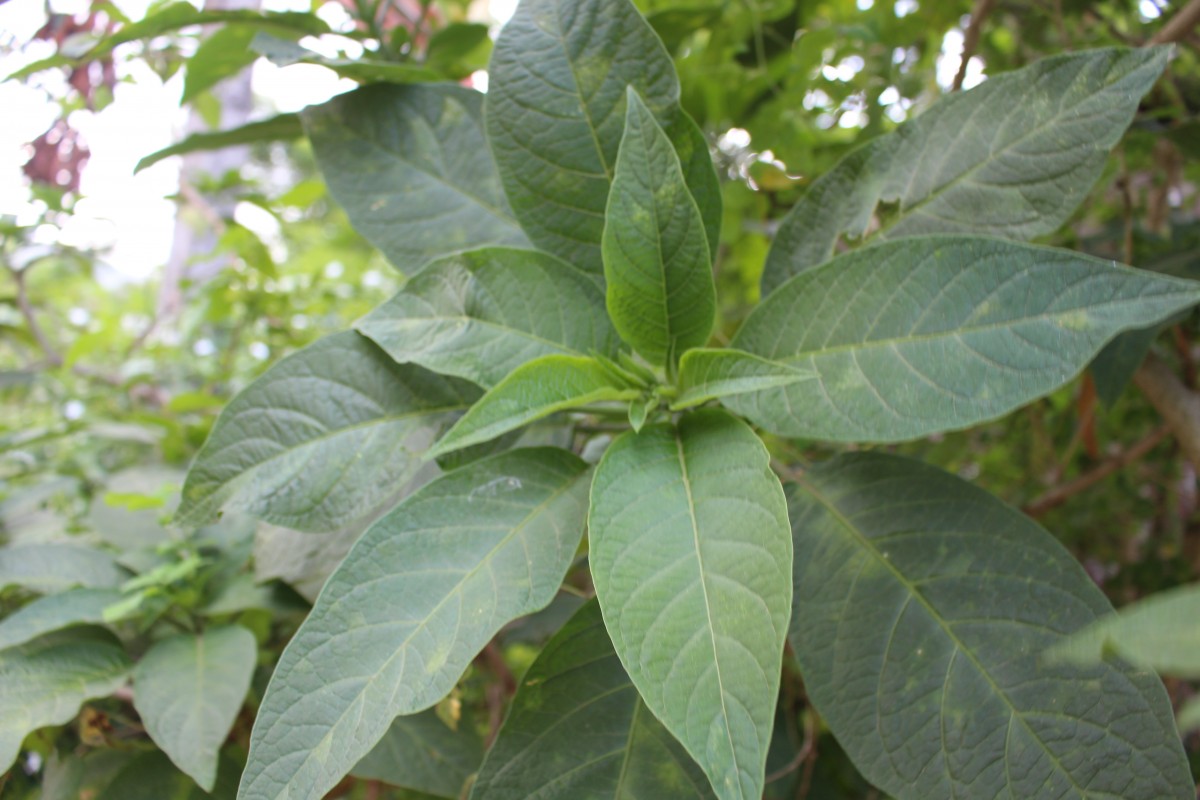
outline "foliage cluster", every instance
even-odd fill
[[[153,386],[172,395],[155,417],[124,407],[127,448],[115,454],[94,424],[13,433],[21,450],[54,462],[13,471],[10,504],[69,498],[65,527],[23,533],[8,521],[0,561],[0,763],[34,751],[47,759],[40,782],[8,773],[14,791],[49,797],[211,796],[317,798],[346,792],[471,798],[860,796],[1191,797],[1195,789],[1167,696],[1153,671],[1197,677],[1200,647],[1182,633],[1199,600],[1184,588],[1119,617],[1080,563],[1041,526],[962,477],[901,453],[1012,466],[1019,447],[978,446],[979,439],[1038,423],[1037,414],[993,422],[1030,403],[1060,415],[1074,378],[1090,364],[1099,394],[1114,401],[1164,325],[1177,324],[1200,298],[1181,244],[1132,233],[1129,206],[1093,198],[1084,226],[1079,213],[1132,121],[1156,140],[1188,128],[1194,54],[1162,89],[1167,47],[1082,49],[993,76],[899,125],[835,126],[864,103],[919,95],[932,58],[928,25],[883,2],[862,14],[866,31],[819,25],[789,2],[743,11],[618,0],[524,0],[493,46],[480,25],[446,18],[387,28],[380,7],[357,9],[366,57],[325,59],[296,42],[324,25],[314,16],[203,11],[173,4],[95,44],[85,58],[193,23],[224,23],[187,62],[190,101],[256,57],[321,64],[368,85],[302,113],[192,139],[154,156],[305,132],[330,193],[356,227],[407,279],[386,303],[339,290],[313,301],[329,253],[364,275],[371,256],[354,242],[322,243],[327,218],[288,220],[300,256],[279,262],[248,233],[226,236],[242,265],[198,291],[195,330],[308,314],[352,328],[323,337],[268,321],[273,346],[304,345],[249,382],[212,422],[235,363],[163,379],[172,346],[132,331],[125,341],[80,337],[62,354],[28,314],[28,263],[11,269],[28,337],[58,380]],[[113,474],[154,448],[178,464],[203,440],[168,525],[169,491],[120,490]],[[1032,34],[1019,19],[977,45],[990,67],[1017,66]],[[837,66],[857,50],[862,67],[817,97],[812,65]],[[127,376],[84,367],[87,354],[125,352],[147,362]],[[714,122],[738,122],[770,155],[705,135]],[[44,478],[78,455],[96,466],[68,488]],[[261,206],[319,204],[320,189],[296,189]],[[486,63],[487,95],[453,82]],[[812,103],[829,119],[797,126],[788,111]],[[1113,240],[1140,271],[1098,257]],[[73,254],[53,254],[51,267],[68,272]],[[28,369],[24,393],[48,391]],[[1090,417],[1071,441],[1096,435]]]

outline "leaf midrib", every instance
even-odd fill
[[[680,466],[683,486],[685,491],[693,537],[701,580],[700,587],[704,602],[710,642],[712,646],[714,667],[717,679],[718,691],[725,732],[735,773],[740,775],[741,769],[738,760],[738,753],[733,742],[725,699],[725,691],[720,659],[718,653],[710,600],[708,595],[707,574],[704,568],[698,523],[695,513],[695,504],[681,435],[677,427],[674,432],[677,456]],[[739,779],[735,784],[739,799],[744,797]]]
[[[1061,761],[1025,719],[1022,711],[1018,709],[971,649],[966,646],[941,615],[917,588],[895,565],[891,560],[884,557],[869,538],[852,523],[831,500],[827,499],[817,486],[802,476],[796,476],[796,480],[854,540],[878,565],[882,565],[907,592],[909,597],[920,605],[954,646],[956,653],[960,652],[969,660],[997,697],[1001,699],[1009,711],[1009,718],[1018,720],[1060,774],[1064,775],[1082,798],[1088,797],[1086,790],[1078,784],[1071,772],[1064,767]],[[953,776],[947,768],[944,773],[953,784]],[[1009,767],[1007,756],[1004,761],[1006,773]]]
[[[988,324],[964,327],[924,334],[912,334],[904,336],[853,342],[810,350],[806,350],[783,357],[785,363],[799,362],[805,359],[833,354],[894,346],[948,338],[957,338],[965,335],[1000,330],[1027,323],[1051,321],[1055,318],[1082,312],[1091,316],[1092,311],[1137,304],[1139,297],[1104,302],[1053,312],[1024,316]],[[1155,297],[1181,298],[1185,294],[1182,290],[1178,292],[1165,292]],[[1200,290],[1191,290],[1193,298],[1200,298]],[[1094,326],[1084,330],[1095,330]],[[736,337],[732,345],[737,345]],[[779,359],[778,355],[771,357]]]
[[[1060,107],[1059,112],[1044,122],[1030,129],[1007,144],[999,151],[992,151],[989,147],[989,158],[979,162],[959,174],[909,207],[875,232],[869,239],[887,239],[888,232],[917,213],[922,208],[941,198],[944,194],[968,179],[978,171],[993,163],[1035,135],[1042,133],[1044,129],[1062,119],[1068,110]],[[1069,108],[1070,112],[1085,102],[1094,99],[1096,95],[1111,88],[1114,82],[1107,82],[1097,93],[1090,93]],[[932,139],[928,136],[924,136],[922,149],[923,153]],[[917,171],[914,167],[909,181],[910,185]],[[971,116],[985,105],[980,104],[979,108],[972,112]],[[1080,77],[1077,71],[1072,83]],[[1130,73],[1125,73],[1120,79],[1128,77]],[[903,195],[897,199],[903,202]]]

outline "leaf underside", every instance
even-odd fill
[[[422,455],[445,423],[479,396],[479,389],[464,381],[440,376],[414,365],[397,365],[367,339],[352,331],[330,335],[279,361],[231,401],[223,411],[188,474],[176,523],[195,526],[210,521],[220,509],[240,510],[265,521],[295,529],[322,532],[338,530],[367,513],[421,470]]]
[[[1099,176],[1109,152],[1128,128],[1141,98],[1156,81],[1166,64],[1170,48],[1102,49],[1047,58],[1022,69],[995,76],[969,91],[946,95],[925,113],[850,153],[830,171],[818,179],[782,221],[763,272],[764,297],[796,274],[828,261],[841,235],[856,239],[865,233],[880,202],[898,206],[871,237],[879,239],[938,233],[969,233],[1027,240],[1058,229],[1079,204]]]
[[[457,376],[491,388],[525,362],[550,354],[586,356],[593,352],[614,356],[619,343],[605,310],[604,295],[592,279],[570,265],[546,253],[506,248],[486,248],[437,260],[406,284],[401,292],[358,322],[355,328],[378,344],[396,361],[416,363],[438,373]]]

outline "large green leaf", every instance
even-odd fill
[[[684,415],[677,426],[651,425],[638,434],[627,433],[613,443],[596,469],[589,520],[590,562],[599,603],[618,655],[648,706],[704,769],[719,797],[746,800],[761,798],[791,598],[790,579],[791,549],[785,500],[778,480],[770,470],[768,451],[744,423],[716,408]]]
[[[134,671],[134,705],[148,734],[176,765],[206,791],[211,791],[216,781],[219,751],[242,705],[256,665],[257,649],[254,635],[240,625],[209,627],[200,634],[180,634],[156,642],[142,657]]]
[[[623,128],[627,86],[635,87],[665,129],[680,156],[690,189],[701,210],[710,247],[716,247],[721,215],[720,190],[705,140],[693,121],[678,107],[679,85],[671,59],[653,31],[628,0],[523,0],[499,37],[489,66],[490,88],[487,97],[487,130],[506,193],[525,231],[538,246],[595,275],[603,271],[600,247],[606,203]]]
[[[471,800],[632,800],[639,797],[648,800],[706,800],[714,795],[703,772],[645,705],[615,653],[595,601],[584,605],[546,645],[524,676],[508,716],[473,786]]]
[[[84,701],[113,693],[127,681],[130,662],[123,649],[112,635],[100,629],[89,629],[48,634],[18,647],[0,651],[0,773],[6,771],[12,764],[26,735],[42,727],[69,722]]]
[[[243,800],[315,800],[324,796],[382,737],[397,715],[415,713],[436,704],[454,685],[470,662],[505,623],[546,606],[557,590],[581,538],[586,514],[588,465],[565,450],[538,448],[513,451],[467,465],[428,484],[371,527],[328,581],[315,606],[281,658],[264,699],[252,734],[250,755],[239,796]]]
[[[1192,798],[1194,791],[1165,693],[1154,675],[1122,665],[1107,664],[1089,668],[1053,667],[1043,659],[1046,647],[1109,612],[1108,602],[1080,566],[1046,531],[982,490],[937,469],[897,456],[860,452],[812,468],[788,493],[795,549],[795,599],[789,638],[800,664],[809,696],[864,776],[899,800],[941,797],[1086,798],[1157,800]]]
[[[674,363],[685,350],[705,344],[715,321],[716,298],[709,251],[700,212],[688,190],[673,146],[632,87],[628,91],[626,120],[607,206],[602,241],[607,308],[614,325],[624,340],[653,364]]]
[[[355,777],[378,781],[435,796],[458,800],[467,779],[478,770],[483,757],[482,744],[469,719],[459,719],[457,731],[448,727],[433,709],[417,714],[397,717],[382,739],[351,771]]]
[[[176,520],[181,525],[200,525],[212,519],[221,508],[242,510],[264,520],[300,530],[336,531],[367,512],[421,469],[421,455],[453,412],[467,408],[479,392],[467,382],[444,378],[413,365],[397,365],[372,343],[355,332],[343,332],[324,338],[275,364],[242,392],[223,411],[188,474]]]
[[[334,198],[345,208],[354,227],[383,252],[403,273],[414,274],[428,261],[444,255],[490,245],[525,246],[528,241],[514,219],[501,187],[482,127],[482,94],[453,84],[397,86],[371,85],[306,110],[302,115],[320,168]]]
[[[781,287],[749,316],[731,346],[817,372],[817,379],[759,393],[730,397],[727,404],[763,427],[781,435],[849,441],[900,441],[940,431],[966,427],[1001,415],[1059,387],[1078,373],[1105,342],[1122,330],[1146,326],[1200,300],[1200,284],[1139,271],[1067,251],[983,238],[919,237],[882,244],[839,256],[819,269],[803,272]]]
[[[1080,664],[1094,664],[1114,655],[1136,665],[1152,669],[1162,674],[1192,679],[1200,677],[1200,585],[1191,585],[1156,594],[1119,610],[1119,615],[1103,618],[1054,646],[1048,655],[1051,660]]]
[[[739,350],[698,348],[686,352],[680,362],[678,384],[679,394],[671,403],[672,410],[680,410],[712,400],[772,388],[787,386],[798,381],[816,378],[816,373],[788,364],[772,361]]]
[[[605,311],[604,294],[591,279],[555,257],[541,252],[501,248],[487,248],[444,258],[430,265],[404,287],[403,291],[359,321],[355,327],[382,347],[396,362],[414,362],[441,374],[457,375],[486,387],[494,386],[520,365],[538,357],[553,354],[585,356],[593,352],[614,356],[619,342]]]
[[[99,624],[104,622],[103,612],[106,607],[122,599],[122,592],[111,588],[76,588],[44,596],[34,600],[0,621],[0,650],[25,643],[41,635],[69,627],[87,624]]]
[[[429,452],[428,457],[438,456],[489,440],[554,413],[595,403],[630,400],[639,396],[640,390],[627,385],[618,385],[615,375],[595,358],[550,354],[524,364],[485,394],[436,444]]]
[[[969,91],[947,95],[925,113],[857,149],[817,181],[785,217],[774,240],[763,275],[764,295],[796,274],[829,260],[840,236],[863,237],[882,202],[896,207],[881,213],[882,227],[870,235],[883,239],[934,233],[975,233],[1027,239],[1056,230],[1078,206],[1099,175],[1111,149],[1128,127],[1141,98],[1163,72],[1169,52],[1166,48],[1090,50],[1046,59],[1025,68],[997,76]]]
[[[80,544],[61,542],[50,542],[0,547],[0,589],[10,586],[18,586],[41,593],[59,592],[75,586],[95,588],[114,588],[123,583],[127,576],[109,553]]]

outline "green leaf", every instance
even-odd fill
[[[385,254],[392,263],[407,274],[415,273],[430,260],[449,254],[491,245],[527,246],[528,241],[511,214],[483,131],[482,94],[451,84],[399,86],[371,86],[337,97],[322,105],[308,108],[302,115],[319,165],[334,198],[345,208],[354,227]]]
[[[243,800],[318,800],[378,742],[398,715],[415,713],[435,704],[451,689],[472,660],[505,623],[546,606],[556,592],[578,546],[585,525],[588,465],[565,450],[539,448],[513,451],[469,465],[437,479],[400,504],[367,531],[327,583],[314,608],[282,656],[266,694],[252,734],[250,755],[239,796]]]
[[[436,444],[426,456],[431,458],[491,439],[557,412],[601,402],[632,400],[640,395],[639,389],[615,385],[613,374],[594,358],[559,355],[541,357],[522,365],[484,395]]]
[[[589,277],[544,252],[487,247],[436,261],[407,283],[403,291],[356,323],[356,329],[373,340],[399,363],[413,362],[439,373],[459,376],[486,387],[494,386],[520,365],[538,357],[554,354],[585,356],[593,352],[615,355],[619,343],[605,310],[603,293]]]
[[[468,720],[461,720],[457,730],[450,729],[432,709],[415,715],[397,717],[383,738],[352,770],[353,776],[367,780],[378,780],[392,785],[441,797],[457,800],[468,778],[478,770],[483,757],[482,743]]]
[[[123,649],[112,635],[97,628],[48,634],[18,647],[0,651],[0,774],[13,764],[25,736],[42,727],[65,724],[73,718],[84,701],[111,694],[127,681],[130,662]]]
[[[719,798],[761,798],[791,598],[790,567],[792,556],[785,500],[778,480],[770,470],[767,450],[745,423],[715,408],[684,415],[676,428],[661,423],[620,437],[607,450],[596,471],[589,519],[591,568],[599,603],[618,655],[651,711],[665,724],[706,772]]]
[[[141,159],[135,168],[135,173],[147,168],[169,157],[193,152],[215,150],[229,147],[263,142],[294,139],[299,137],[304,133],[298,114],[285,113],[265,120],[250,123],[236,128],[219,131],[193,134],[180,142],[157,151]]]
[[[481,23],[452,22],[434,32],[430,37],[426,52],[425,65],[453,79],[462,79],[475,70],[486,68],[491,48],[491,42],[489,38],[489,26]]]
[[[1158,48],[1092,50],[1048,58],[1020,70],[993,77],[969,91],[946,95],[926,112],[847,155],[839,164],[816,181],[780,224],[763,273],[763,296],[797,274],[829,260],[840,237],[863,237],[881,203],[897,206],[881,215],[882,227],[870,235],[877,239],[936,233],[974,233],[1028,239],[1057,230],[1077,207],[1100,174],[1110,151],[1129,125],[1141,99],[1164,69],[1170,50]]]
[[[232,625],[212,627],[197,635],[182,634],[158,641],[142,657],[134,671],[134,705],[150,737],[176,765],[206,791],[212,791],[216,780],[219,750],[228,735],[249,688],[257,658],[257,647],[254,635],[244,628]]]
[[[1110,611],[1106,599],[1071,555],[1039,526],[972,484],[919,462],[884,454],[860,453],[840,457],[807,471],[800,485],[788,488],[795,549],[795,599],[789,638],[798,658],[810,698],[856,765],[878,788],[902,800],[940,797],[1097,798],[1156,800],[1191,798],[1194,791],[1164,690],[1154,675],[1115,663],[1088,668],[1052,667],[1042,658],[1046,647]]]
[[[400,84],[423,83],[441,80],[443,76],[439,72],[420,65],[367,58],[332,58],[326,57],[295,42],[260,32],[249,44],[253,51],[262,55],[278,66],[288,66],[296,64],[305,64],[326,67],[342,77],[365,83],[389,83]]]
[[[833,440],[891,442],[970,426],[1002,415],[1063,385],[1080,371],[1104,343],[1122,330],[1144,327],[1200,300],[1200,284],[1135,270],[1071,252],[983,238],[920,237],[883,244],[839,256],[820,269],[803,272],[778,289],[750,315],[730,346],[817,372],[817,379],[729,399],[726,404],[770,431],[785,436]]]
[[[593,600],[581,608],[547,644],[525,674],[510,711],[472,789],[471,800],[627,800],[632,797],[659,800],[706,800],[714,796],[703,772],[648,709],[618,659],[604,627],[598,605]],[[575,731],[580,735],[546,735],[548,730]]]
[[[256,60],[257,55],[249,46],[256,33],[255,27],[246,25],[228,25],[215,31],[201,43],[194,54],[187,60],[181,104],[191,101],[201,93],[228,77],[236,74]]]
[[[443,378],[416,366],[395,364],[377,347],[353,331],[330,335],[279,361],[245,389],[224,409],[188,474],[175,522],[194,526],[210,521],[220,509],[239,510],[273,523],[307,531],[334,531],[368,512],[398,486],[413,477],[422,464],[420,456],[450,414],[468,407],[478,391],[466,382]]]
[[[175,768],[166,755],[159,751],[150,751],[142,754],[127,764],[100,793],[96,800],[234,800],[237,788],[237,765],[229,759],[221,758],[216,784],[211,793],[205,792],[186,775]]]
[[[523,0],[499,37],[489,66],[490,86],[486,101],[488,134],[505,190],[526,233],[537,246],[597,276],[604,270],[600,249],[606,203],[622,134],[627,86],[632,86],[647,103],[679,153],[690,189],[702,213],[709,246],[716,248],[721,216],[720,189],[705,140],[693,121],[678,107],[679,85],[671,59],[653,31],[628,0]]]
[[[86,52],[80,61],[87,61],[101,58],[120,45],[134,40],[150,38],[191,26],[226,23],[257,27],[261,29],[280,29],[294,32],[301,35],[318,35],[331,32],[328,25],[314,14],[301,12],[261,12],[243,9],[227,10],[200,9],[188,2],[182,1],[168,4],[141,20],[123,26],[112,35],[105,38]]]
[[[34,600],[0,621],[0,650],[23,644],[39,636],[73,626],[89,624],[99,624],[103,622],[103,612],[106,606],[121,600],[123,594],[116,589],[102,588],[78,588],[47,595]]]
[[[628,418],[631,426],[635,433],[640,432],[651,412],[656,409],[660,402],[660,397],[655,393],[648,396],[641,396],[630,401],[628,412]]]
[[[740,394],[787,386],[799,381],[814,379],[817,373],[780,362],[770,361],[746,352],[727,349],[694,349],[685,353],[680,364],[678,384],[680,394],[671,404],[671,410],[680,410],[712,400]]]
[[[650,112],[631,86],[628,91],[626,122],[606,211],[602,248],[608,313],[621,337],[650,362],[657,365],[673,364],[685,350],[705,344],[711,334],[715,320],[716,298],[709,251],[700,212],[686,186],[676,152]]]
[[[103,551],[81,545],[56,542],[52,543],[18,545],[0,548],[0,589],[10,586],[18,586],[44,594],[62,591],[75,586],[94,588],[115,588],[125,581],[127,574],[120,569],[112,556]]]
[[[1107,407],[1112,408],[1144,360],[1154,342],[1163,329],[1164,324],[1156,324],[1147,328],[1127,331],[1117,336],[1100,350],[1090,365],[1090,370],[1094,380],[1098,398]]]
[[[1200,696],[1193,696],[1182,705],[1176,717],[1176,722],[1180,733],[1185,735],[1200,729]]]
[[[1075,633],[1068,639],[1055,645],[1046,655],[1050,662],[1085,665],[1096,664],[1114,655],[1132,664],[1154,670],[1161,674],[1190,679],[1200,677],[1200,596],[1200,585],[1191,585],[1156,594],[1121,609],[1117,615],[1104,618]]]

